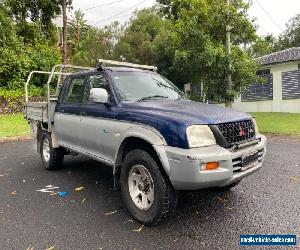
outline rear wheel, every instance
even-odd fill
[[[129,152],[125,157],[121,172],[120,181],[122,194],[125,205],[130,214],[137,220],[143,224],[148,225],[154,225],[159,223],[173,211],[175,210],[177,202],[177,193],[171,185],[168,179],[162,171],[158,164],[150,153],[145,150],[140,149],[136,149]]]
[[[64,157],[64,150],[61,148],[53,148],[52,141],[50,134],[46,132],[42,132],[42,134],[40,140],[40,153],[43,165],[44,165],[45,169],[49,170],[53,170],[58,168],[62,166],[63,161]]]

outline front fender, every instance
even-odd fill
[[[160,151],[162,150],[156,150],[162,146],[167,145],[167,144],[163,136],[156,130],[150,127],[142,125],[132,125],[121,134],[120,135],[117,145],[117,149],[118,148],[116,152],[115,159],[114,174],[115,174],[119,173],[120,167],[122,163],[122,156],[125,145],[127,139],[133,138],[137,138],[143,140],[152,146],[153,148],[156,152],[159,157],[161,162],[164,169],[167,174],[169,173],[169,166],[165,164],[166,162],[164,158],[164,153]]]

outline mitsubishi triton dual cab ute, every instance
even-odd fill
[[[137,220],[146,225],[155,225],[175,209],[179,190],[198,190],[212,188],[230,189],[236,185],[245,177],[261,169],[266,152],[266,138],[259,133],[255,120],[251,115],[235,110],[188,100],[180,90],[166,78],[156,72],[156,67],[104,60],[100,60],[100,66],[96,69],[67,65],[55,65],[51,72],[36,71],[31,73],[26,84],[26,93],[25,116],[31,125],[33,134],[37,137],[37,150],[46,169],[53,170],[62,166],[64,155],[79,153],[93,158],[113,168],[115,186],[120,188],[125,206],[130,214]],[[49,74],[47,102],[29,102],[27,92],[28,85],[33,74]],[[58,78],[56,95],[51,95],[50,83],[53,82],[54,76]],[[70,67],[81,72],[70,73]]]

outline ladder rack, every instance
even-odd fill
[[[157,67],[153,66],[145,65],[136,64],[125,62],[115,61],[111,60],[99,59],[98,62],[98,69],[102,69],[102,68],[107,66],[105,65],[118,66],[127,67],[131,68],[144,69],[153,71],[157,71]]]

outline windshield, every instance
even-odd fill
[[[164,98],[173,99],[179,99],[183,98],[183,93],[171,82],[162,76],[158,74],[150,72],[112,72],[112,76],[115,86],[116,90],[123,101],[143,101],[149,99],[160,99]]]

